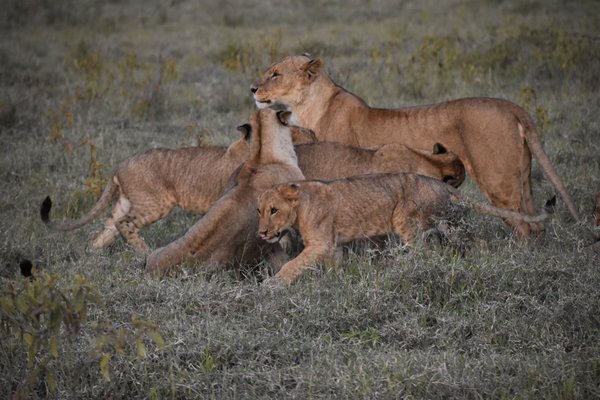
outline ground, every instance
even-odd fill
[[[189,397],[196,398],[600,398],[600,244],[591,245],[599,231],[592,226],[593,201],[600,188],[600,3],[593,1],[325,1],[193,1],[6,0],[0,18],[0,278],[3,288],[0,333],[0,397],[9,397],[50,353],[46,366],[53,374],[29,385],[34,396],[57,398]],[[255,108],[248,89],[268,65],[286,55],[306,52],[321,57],[334,80],[376,107],[390,107],[437,102],[458,97],[483,96],[507,98],[527,108],[537,123],[546,150],[582,212],[583,222],[574,223],[561,201],[542,238],[520,244],[502,222],[473,212],[460,214],[457,240],[465,253],[421,247],[408,251],[395,241],[388,248],[350,254],[338,270],[319,268],[288,289],[276,290],[259,285],[264,272],[221,271],[208,274],[193,268],[158,283],[142,275],[143,260],[121,241],[101,252],[88,249],[89,236],[102,225],[100,220],[73,233],[48,232],[39,219],[39,206],[47,194],[54,199],[53,218],[76,217],[91,207],[118,161],[148,148],[230,143],[238,134],[235,129]],[[38,276],[55,276],[52,284],[68,292],[79,275],[100,294],[100,302],[87,305],[87,314],[72,336],[65,327],[58,329],[58,349],[40,347],[28,367],[27,340],[5,299],[10,290],[28,285],[19,276],[19,262],[32,259]],[[163,246],[182,234],[199,217],[177,212],[142,232],[151,247]],[[144,339],[126,343],[122,353],[109,346],[99,354],[93,351],[98,339],[99,323]],[[538,208],[555,192],[534,163],[533,188]],[[160,345],[148,335],[136,336],[141,328],[132,316],[151,322],[166,344]],[[461,189],[469,196],[483,199],[470,179]],[[102,365],[102,354],[111,354],[109,363]],[[44,337],[43,328],[31,334]]]

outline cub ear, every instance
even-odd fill
[[[439,143],[435,143],[433,147],[433,151],[432,152],[434,155],[439,154],[443,154],[447,153],[447,149],[441,144]]]
[[[241,132],[242,136],[243,136],[244,140],[249,141],[251,138],[251,133],[252,129],[250,124],[246,123],[245,124],[238,126],[236,129]]]
[[[323,67],[323,62],[319,59],[311,59],[300,68],[304,73],[309,82],[311,82],[318,76],[321,71]]]
[[[277,117],[281,124],[285,126],[289,126],[289,122],[291,117],[291,112],[289,111],[281,110],[276,113]]]
[[[314,143],[318,141],[318,139],[314,131],[307,128],[303,128],[295,126],[291,126],[291,133],[292,141],[294,145],[299,144]]]
[[[299,192],[300,187],[298,184],[294,183],[286,183],[288,184],[283,184],[279,187],[279,191],[281,195],[284,199],[285,200],[291,203],[293,203],[297,202],[300,193]]]

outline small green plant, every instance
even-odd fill
[[[105,380],[110,381],[109,362],[113,355],[124,355],[128,349],[134,347],[136,353],[139,358],[146,358],[147,354],[147,350],[145,342],[146,337],[149,337],[154,344],[160,349],[164,348],[165,344],[164,340],[158,331],[156,324],[148,320],[140,319],[137,315],[133,314],[131,318],[131,325],[133,329],[114,328],[113,324],[106,322],[93,325],[98,335],[95,344],[95,348],[93,352],[94,356],[100,356],[100,368],[102,375]]]
[[[265,35],[255,40],[247,40],[241,41],[235,40],[229,41],[217,56],[225,68],[232,71],[240,71],[253,79],[261,75],[265,66],[270,64],[274,60],[280,59],[284,53],[279,49],[282,33],[279,29],[275,35]]]
[[[520,100],[523,108],[531,114],[535,114],[539,129],[539,135],[543,138],[544,133],[552,126],[552,122],[550,118],[548,108],[541,104],[537,104],[537,93],[535,87],[528,85],[521,89],[520,94]]]
[[[355,341],[362,346],[367,348],[371,348],[376,346],[381,343],[381,335],[376,329],[372,328],[368,328],[362,331],[353,329],[349,332],[341,334],[341,335],[349,340]]]
[[[76,339],[86,327],[90,327],[97,332],[93,354],[103,353],[100,362],[100,369],[105,379],[110,380],[108,369],[111,353],[123,354],[126,349],[134,344],[139,357],[146,357],[145,337],[149,336],[158,348],[164,347],[164,341],[153,323],[139,318],[133,314],[131,322],[132,329],[114,328],[110,322],[88,324],[87,317],[90,305],[101,306],[102,302],[97,289],[82,276],[75,276],[73,282],[65,283],[55,274],[36,273],[33,279],[7,280],[0,290],[0,346],[9,352],[16,353],[22,348],[27,355],[27,368],[28,372],[24,381],[19,384],[14,394],[15,399],[27,398],[31,391],[43,381],[51,393],[57,389],[57,380],[52,371],[53,364],[61,361],[62,350]]]
[[[29,372],[24,382],[22,382],[15,393],[15,398],[26,398],[29,392],[43,376],[50,391],[55,391],[57,383],[50,367],[51,363],[59,358],[59,352],[62,342],[73,341],[86,321],[88,304],[100,304],[100,299],[95,288],[78,275],[70,285],[62,288],[57,275],[39,274],[32,280],[24,279],[16,281],[6,281],[0,292],[1,314],[0,313],[2,346],[12,349],[16,347],[23,347],[27,355],[27,365]]]
[[[97,160],[97,148],[95,144],[90,141],[88,141],[90,148],[89,176],[86,180],[85,184],[89,193],[93,194],[95,198],[98,198],[102,192],[104,187],[106,184],[106,180],[102,178],[102,173],[104,165]]]

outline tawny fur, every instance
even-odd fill
[[[414,174],[374,174],[331,181],[305,181],[281,184],[261,194],[259,198],[259,234],[266,242],[276,243],[284,232],[292,228],[298,230],[304,242],[305,248],[296,258],[285,264],[275,277],[287,283],[291,282],[317,261],[333,259],[336,246],[354,240],[384,235],[395,231],[407,244],[412,244],[420,231],[432,228],[432,216],[446,208],[450,201],[462,201],[486,213],[504,218],[520,219],[532,223],[540,223],[547,215],[533,217],[481,203],[471,202],[462,198],[454,188],[435,179]]]
[[[334,142],[318,142],[318,143],[299,145],[295,146],[299,166],[307,179],[321,179],[328,180],[375,173],[389,173],[410,172],[434,178],[448,183],[455,187],[460,186],[465,178],[465,168],[456,155],[447,151],[441,144],[435,144],[432,150],[426,151],[412,148],[399,144],[391,144],[385,145],[376,150],[366,149]]]
[[[146,270],[151,276],[160,277],[171,267],[190,262],[222,266],[255,263],[270,255],[281,256],[281,247],[261,243],[255,234],[258,225],[257,206],[257,198],[260,193],[278,183],[305,178],[299,168],[291,139],[290,128],[281,124],[274,111],[266,109],[250,115],[248,124],[243,128],[251,131],[250,157],[244,163],[237,177],[236,185],[222,196],[197,223],[192,226],[184,236],[168,245],[151,253],[147,259]]]
[[[51,204],[49,197],[42,206],[42,218],[50,227],[60,230],[70,230],[78,228],[90,222],[109,206],[118,191],[119,197],[110,218],[106,220],[104,230],[95,236],[92,242],[92,248],[101,248],[109,245],[121,234],[138,252],[147,252],[149,248],[139,233],[143,227],[162,218],[177,206],[188,211],[203,214],[214,204],[224,191],[224,184],[234,169],[248,159],[250,134],[243,132],[241,137],[228,147],[198,147],[179,149],[156,149],[131,157],[120,164],[96,205],[85,215],[76,221],[56,223],[48,221]],[[458,187],[464,179],[464,167],[455,155],[446,151],[442,145],[435,144],[433,151],[414,150],[398,144],[387,145],[377,150],[367,150],[337,143],[319,142],[295,146],[299,165],[307,179],[332,179],[377,172],[413,172],[444,180]],[[308,141],[313,140],[312,132],[291,127],[293,140]]]
[[[544,151],[531,118],[522,108],[508,101],[488,98],[471,98],[455,100],[432,105],[395,109],[383,109],[371,108],[360,98],[335,84],[323,70],[323,62],[305,56],[292,56],[270,66],[256,87],[251,89],[258,107],[282,105],[292,111],[293,124],[314,130],[319,140],[343,142],[362,147],[375,147],[390,143],[401,143],[414,148],[429,149],[437,142],[443,143],[450,151],[458,155],[467,170],[493,205],[527,214],[533,214],[535,210],[531,190],[531,154],[537,160],[543,172],[560,194],[574,218],[579,220],[579,214],[574,202]],[[530,233],[542,230],[543,225],[508,219],[509,223],[521,237],[527,237]]]
[[[70,230],[78,228],[90,222],[112,203],[115,193],[119,192],[119,197],[113,209],[111,217],[106,220],[104,230],[95,236],[92,242],[92,248],[100,248],[110,245],[120,234],[139,252],[148,252],[148,246],[139,234],[141,228],[162,218],[177,206],[189,211],[202,214],[207,212],[210,207],[221,195],[225,184],[231,173],[248,157],[248,147],[245,138],[241,137],[228,147],[194,147],[179,149],[154,149],[126,159],[116,169],[102,195],[94,207],[78,220],[70,222],[49,222],[48,215],[51,203],[47,199],[42,209],[42,218],[51,228],[59,230]]]

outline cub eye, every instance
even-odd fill
[[[256,209],[256,210],[259,215],[261,214],[261,212],[259,208]]]
[[[271,207],[270,213],[271,211],[271,215],[273,215],[277,213],[278,211],[278,209],[273,207],[272,209]]]

